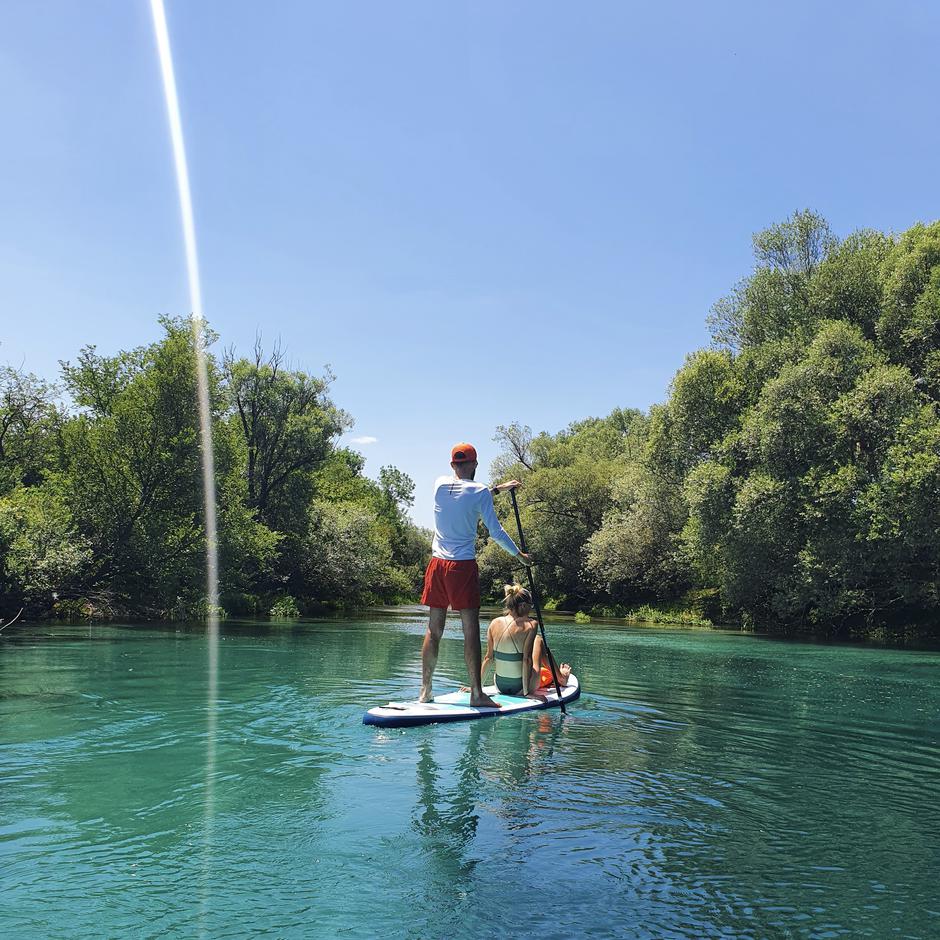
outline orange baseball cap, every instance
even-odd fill
[[[452,449],[451,458],[451,463],[461,463],[477,461],[477,453],[473,445],[464,442],[456,444]]]

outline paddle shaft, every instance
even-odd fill
[[[531,566],[526,565],[529,589],[531,596],[540,634],[546,654],[548,658],[554,684],[562,713],[566,713],[566,708],[564,703],[558,678],[556,663],[547,641],[542,615]],[[527,544],[522,526],[515,490],[511,488],[510,495],[518,531],[521,550],[527,554],[528,550]]]

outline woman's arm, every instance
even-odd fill
[[[527,696],[533,692],[538,688],[538,670],[532,668],[533,660],[533,651],[537,636],[537,630],[534,628],[526,631],[524,644],[522,661],[523,665],[523,694]]]
[[[487,629],[487,649],[481,667],[481,685],[485,685],[485,673],[490,663],[494,662],[494,655],[493,638],[494,626],[497,621],[493,619]]]
[[[536,630],[532,651],[531,663],[533,671],[537,674],[539,673],[541,666],[541,660],[543,645],[541,637]]]

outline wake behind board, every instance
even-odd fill
[[[386,705],[373,708],[364,714],[363,724],[384,727],[404,727],[446,722],[474,720],[479,718],[496,717],[560,706],[556,690],[542,690],[544,701],[530,698],[505,695],[498,692],[495,686],[488,686],[483,690],[503,707],[497,708],[488,707],[474,708],[469,705],[469,693],[457,692],[436,696],[431,703],[407,702],[391,702]],[[577,679],[572,673],[562,691],[561,701],[566,704],[575,700],[580,696],[580,687]]]

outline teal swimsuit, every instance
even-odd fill
[[[494,646],[495,683],[500,693],[508,695],[519,695],[523,689],[523,654],[516,645],[512,636],[507,636],[509,628],[506,628],[499,640]]]

